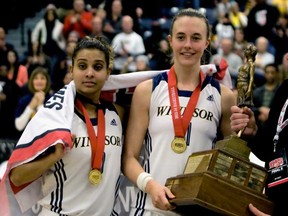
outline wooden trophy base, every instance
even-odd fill
[[[248,208],[250,202],[260,210],[268,214],[272,215],[274,206],[273,202],[269,201],[265,195],[253,190],[235,183],[219,176],[210,171],[204,171],[206,172],[179,175],[168,179],[167,178],[166,185],[177,198],[169,201],[176,206],[175,212],[177,212],[183,215],[191,215],[191,212],[200,212],[197,214],[202,216],[206,215],[216,215],[241,216],[251,215],[251,214]]]

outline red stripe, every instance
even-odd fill
[[[34,156],[37,152],[45,150],[48,147],[57,140],[59,139],[63,140],[63,142],[71,148],[72,148],[72,142],[71,133],[68,131],[64,131],[56,130],[58,131],[53,131],[48,133],[44,136],[36,140],[30,145],[28,147],[16,149],[13,151],[11,156],[9,159],[9,163],[15,163],[23,161]]]
[[[282,179],[272,183],[268,184],[268,188],[275,186],[276,186],[283,183],[288,182],[288,177],[283,179]]]

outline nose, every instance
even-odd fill
[[[186,39],[184,45],[185,48],[191,48],[192,46],[192,40],[190,39]]]
[[[88,76],[89,77],[94,76],[94,69],[90,67],[88,67],[86,72],[86,76]]]

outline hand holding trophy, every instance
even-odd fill
[[[244,128],[236,135],[232,135],[224,139],[217,142],[214,149],[210,150],[192,153],[188,159],[185,167],[184,174],[173,177],[167,179],[166,185],[176,197],[169,202],[176,206],[175,211],[183,215],[190,215],[193,211],[200,215],[229,215],[238,216],[251,215],[248,205],[251,203],[260,210],[272,214],[274,205],[263,193],[267,177],[267,173],[266,169],[249,161],[250,149],[247,145],[246,141],[240,138],[242,133],[246,129]],[[253,107],[253,91],[254,83],[255,63],[254,63],[257,50],[254,45],[249,44],[244,50],[246,58],[245,64],[240,67],[237,82],[237,91],[238,89],[237,103],[239,107]]]

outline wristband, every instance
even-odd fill
[[[137,186],[141,191],[145,192],[145,189],[147,184],[149,180],[153,179],[151,175],[151,174],[144,172],[142,172],[142,174],[141,172],[137,178]]]

